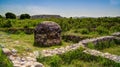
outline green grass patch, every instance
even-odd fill
[[[119,67],[120,65],[120,63],[117,63],[111,60],[109,60],[105,58],[95,56],[87,54],[83,52],[84,49],[83,48],[79,48],[79,49],[71,51],[68,52],[60,55],[56,55],[51,57],[41,57],[41,55],[38,59],[37,57],[38,62],[44,63],[43,64],[47,67]]]
[[[106,52],[117,55],[120,55],[120,44],[119,46],[109,47],[111,48],[106,48],[100,51],[105,52]]]
[[[93,49],[102,50],[106,48],[115,47],[120,44],[120,41],[116,39],[113,39],[111,40],[98,42],[97,44],[89,43],[88,42],[87,47]]]
[[[3,54],[1,47],[0,50],[0,67],[13,67],[13,65],[11,61],[9,60],[7,56]]]

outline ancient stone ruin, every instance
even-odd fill
[[[60,26],[56,23],[51,21],[45,21],[37,25],[34,31],[34,42],[36,46],[46,46],[59,45],[61,42],[61,30]]]

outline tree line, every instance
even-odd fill
[[[17,17],[14,13],[8,12],[5,14],[5,18],[8,19],[16,19]],[[32,17],[28,14],[21,14],[20,17],[20,19],[30,19]],[[0,14],[0,18],[3,18],[2,14],[1,16]]]

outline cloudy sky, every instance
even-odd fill
[[[24,14],[22,13],[27,13],[31,15],[44,14],[55,14],[67,17],[73,16],[71,17],[78,16],[83,16],[94,17],[109,16],[120,16],[120,0],[0,0],[0,14],[3,15],[7,12],[12,12],[16,14],[17,15]]]

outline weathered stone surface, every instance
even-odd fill
[[[2,48],[3,53],[7,55],[11,55],[12,54],[10,50],[7,48]]]
[[[120,56],[116,55],[113,55],[109,53],[105,53],[95,50],[89,49],[87,49],[82,52],[96,56],[100,56],[106,58],[107,58],[116,62],[120,62]]]
[[[95,45],[99,42],[108,41],[110,41],[117,38],[113,36],[103,36],[101,37],[89,39],[87,39],[80,41],[80,42],[86,46],[87,46],[88,43],[94,43]]]
[[[120,62],[120,56],[111,54],[109,53],[104,53],[96,50],[88,49],[86,46],[87,43],[91,42],[95,43],[109,40],[115,39],[120,40],[120,39],[113,36],[104,36],[102,37],[94,38],[90,39],[86,39],[81,41],[78,43],[64,47],[63,47],[52,49],[43,50],[42,53],[42,55],[47,56],[52,56],[56,54],[62,54],[68,51],[77,49],[78,47],[82,46],[82,47],[86,49],[82,52],[96,56],[100,56],[106,58],[107,58],[116,62]]]
[[[111,35],[116,36],[120,37],[120,32],[118,32],[114,33]]]
[[[61,35],[61,30],[60,26],[56,23],[51,21],[45,21],[41,23],[36,26],[34,33],[34,39],[35,45],[40,46],[47,46],[56,45],[61,43],[61,37],[60,33]]]
[[[36,62],[35,62],[33,66],[34,67],[44,67],[43,64]]]
[[[17,53],[17,50],[15,49],[10,50],[13,52],[11,53]]]

